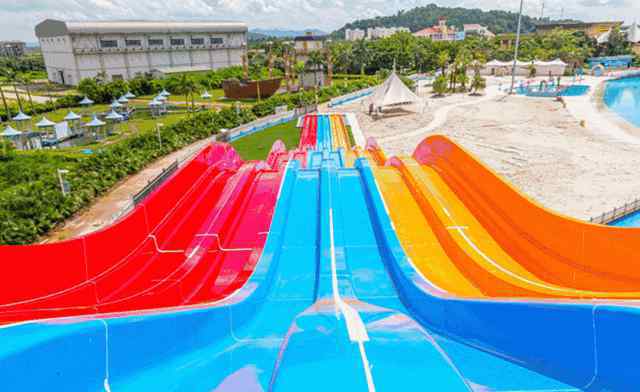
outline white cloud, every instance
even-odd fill
[[[0,39],[21,39],[35,42],[34,25],[47,18],[74,19],[180,19],[235,20],[246,21],[251,27],[296,29],[315,28],[330,31],[348,22],[358,19],[392,14],[401,9],[407,9],[435,2],[443,6],[458,6],[471,8],[494,9],[517,11],[520,0],[178,0],[28,0],[0,0]],[[603,20],[614,19],[632,22],[636,17],[640,19],[640,2],[633,0],[545,0],[545,15],[556,18],[561,16],[586,20]],[[540,16],[542,0],[525,0],[525,13]]]

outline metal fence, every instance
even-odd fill
[[[168,178],[174,173],[176,172],[179,166],[179,162],[176,160],[172,164],[165,168],[163,168],[161,173],[148,182],[146,186],[141,190],[132,196],[133,204],[137,205],[152,192],[156,189]]]
[[[634,202],[626,203],[622,207],[617,207],[612,210],[590,219],[590,223],[603,224],[608,224],[616,220],[638,211],[640,210],[640,198],[633,201]]]
[[[352,93],[331,99],[328,105],[330,108],[348,103],[372,94],[377,87],[378,86],[373,86],[375,87],[370,87],[365,89],[359,90]]]

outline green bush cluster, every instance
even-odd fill
[[[88,156],[48,151],[28,152],[6,155],[0,168],[0,244],[25,244],[32,243],[59,223],[90,203],[94,199],[108,190],[117,182],[128,175],[135,173],[151,162],[196,141],[216,133],[222,128],[231,128],[256,119],[251,111],[243,110],[238,113],[234,110],[226,109],[219,112],[209,111],[195,114],[173,125],[162,128],[161,132],[162,144],[161,148],[156,131],[144,132],[111,145],[106,145]],[[65,197],[61,194],[57,177],[57,169],[70,170],[66,177],[71,187],[71,194]]]

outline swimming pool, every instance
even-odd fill
[[[615,220],[607,224],[611,226],[622,227],[640,227],[640,210]]]
[[[606,85],[603,99],[608,108],[619,115],[626,120],[636,126],[640,128],[640,77],[631,77],[609,81]]]

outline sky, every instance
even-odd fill
[[[240,20],[248,23],[251,28],[307,29],[314,28],[329,32],[357,19],[394,14],[399,10],[435,3],[442,6],[459,6],[469,8],[498,9],[518,12],[519,0],[0,0],[0,39],[17,39],[35,43],[34,25],[47,18],[70,20],[121,19],[153,19]],[[544,2],[545,15],[554,18],[573,18],[587,21],[602,20],[623,20],[628,23],[640,18],[640,0],[525,0],[525,14],[540,16]]]

